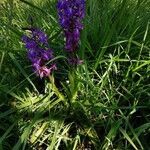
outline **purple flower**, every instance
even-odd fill
[[[42,78],[50,75],[52,71],[57,69],[56,65],[54,64],[51,65],[51,67],[43,66],[41,67],[40,65],[34,64],[36,69],[36,74],[40,76],[40,78]]]
[[[32,37],[42,44],[47,44],[48,43],[48,39],[46,34],[40,30],[38,29],[33,29],[35,28],[31,29],[32,33]]]
[[[58,0],[57,7],[58,11],[59,19],[60,24],[64,31],[66,38],[66,45],[65,47],[68,52],[72,52],[76,50],[77,50],[80,37],[80,31],[83,29],[82,20],[84,18],[85,14],[85,0]]]
[[[68,60],[69,64],[74,65],[74,66],[79,65],[83,63],[83,60],[81,60],[78,58],[73,57],[69,59]]]
[[[30,32],[29,36],[24,35],[22,38],[22,40],[25,44],[25,46],[28,50],[27,55],[28,55],[28,59],[31,61],[33,69],[40,78],[42,78],[50,75],[53,70],[56,70],[56,65],[54,64],[45,64],[49,61],[54,58],[52,50],[48,46],[48,39],[46,34],[40,30],[35,28],[32,28],[27,30],[31,31]]]

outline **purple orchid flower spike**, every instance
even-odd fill
[[[58,0],[57,7],[59,19],[60,26],[62,27],[66,38],[66,41],[65,48],[68,53],[73,53],[78,49],[78,46],[80,38],[80,32],[83,28],[82,19],[84,18],[85,14],[85,0]],[[78,62],[76,63],[80,64],[78,60],[76,59],[77,60],[72,62]],[[76,58],[71,58],[69,58],[69,60],[73,60]],[[72,54],[71,55],[71,57],[72,57]],[[71,62],[73,61],[68,61]]]
[[[52,48],[51,50],[48,46],[48,38],[46,34],[39,29],[35,28],[27,29],[31,32],[29,36],[24,35],[22,38],[22,40],[25,44],[26,49],[28,50],[27,55],[28,53],[28,59],[31,61],[34,72],[41,78],[49,76],[53,71],[57,69],[56,66],[56,64],[45,64],[49,61],[54,58]]]

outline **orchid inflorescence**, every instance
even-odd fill
[[[80,37],[80,32],[83,28],[83,26],[81,22],[82,19],[84,18],[85,12],[84,13],[85,9],[84,7],[85,1],[83,0],[59,0],[57,6],[58,11],[59,19],[60,24],[64,31],[66,39],[66,44],[65,49],[70,52],[77,50],[78,44]]]
[[[68,62],[73,65],[81,64],[82,60],[81,60],[75,56],[76,51],[78,48],[78,46],[80,38],[80,32],[83,28],[82,19],[84,18],[85,14],[85,0],[58,0],[57,7],[58,12],[59,20],[60,25],[63,29],[66,40],[65,48],[69,55]]]
[[[85,14],[85,0],[58,0],[57,7],[60,25],[63,29],[65,37],[65,47],[66,51],[69,55],[68,56],[68,60],[69,64],[73,65],[77,65],[82,63],[82,59],[81,61],[77,56],[76,58],[76,51],[77,51],[80,38],[80,33],[83,28],[82,19],[84,18]],[[48,38],[46,34],[39,29],[35,28],[30,28],[27,30],[31,32],[30,33],[29,36],[25,35],[22,38],[22,40],[25,44],[26,49],[28,49],[28,57],[32,64],[33,68],[37,75],[41,77],[42,78],[50,75],[53,70],[56,70],[56,65],[55,63],[49,64],[46,63],[48,62],[54,58],[52,49],[49,48],[48,43]]]
[[[42,78],[50,75],[53,70],[56,70],[56,66],[55,63],[51,64],[45,64],[49,61],[54,58],[52,49],[49,48],[48,43],[48,39],[46,34],[40,30],[36,28],[32,28],[28,29],[30,32],[29,36],[24,35],[22,38],[22,40],[25,44],[25,46],[28,50],[28,57],[32,64],[33,69],[36,73],[36,74]]]

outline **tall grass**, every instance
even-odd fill
[[[113,149],[118,150],[148,150],[150,147],[149,141],[150,135],[150,116],[149,112],[150,102],[150,82],[149,84],[150,73],[150,0],[86,0],[86,16],[84,20],[84,29],[81,36],[80,46],[78,54],[85,62],[75,70],[68,72],[69,67],[65,64],[64,52],[63,48],[64,42],[63,34],[58,23],[58,18],[56,8],[56,0],[43,1],[39,0],[26,1],[26,0],[5,0],[0,3],[0,150],[26,150],[30,149],[43,150],[61,149],[68,150],[84,150],[86,149],[109,150]],[[36,77],[31,68],[26,56],[26,51],[21,41],[21,37],[24,32],[22,28],[30,26],[32,23],[29,17],[33,17],[33,25],[42,28],[49,36],[49,43],[55,51],[55,55],[58,63],[58,69],[55,74],[51,79],[41,80]]]

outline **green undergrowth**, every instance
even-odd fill
[[[64,37],[59,25],[55,0],[36,1],[14,0],[5,0],[0,2],[0,150],[51,150],[55,149],[64,150],[140,150],[148,150],[150,147],[149,141],[150,137],[150,116],[149,112],[150,102],[150,24],[150,0],[86,0],[86,16],[84,20],[84,29],[81,34],[80,44],[78,54],[84,63],[76,68],[67,65],[65,55],[63,48],[64,42]],[[21,42],[21,38],[24,33],[23,28],[30,26],[32,23],[37,27],[45,31],[49,37],[49,45],[53,48],[57,63],[58,70],[49,78],[41,80],[32,72],[31,65],[28,60],[26,54],[26,50]],[[29,18],[33,17],[33,23]]]

